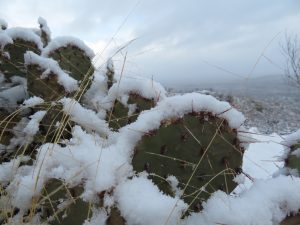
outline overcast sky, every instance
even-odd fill
[[[6,20],[9,26],[37,27],[37,19],[40,15],[47,20],[52,33],[52,37],[67,35],[75,36],[83,40],[94,49],[96,53],[102,52],[106,45],[110,46],[104,51],[103,56],[107,57],[130,41],[136,38],[122,53],[115,57],[116,63],[121,62],[127,51],[127,58],[125,68],[126,75],[131,76],[141,75],[151,77],[169,86],[176,84],[192,84],[213,80],[254,78],[263,75],[282,74],[280,67],[284,67],[284,62],[279,45],[284,39],[285,32],[300,34],[300,0],[186,0],[105,0],[0,0],[0,17]]]

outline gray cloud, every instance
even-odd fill
[[[240,79],[234,75],[223,71],[213,66],[222,67],[244,77],[248,75],[262,52],[272,39],[276,37],[264,53],[274,64],[283,65],[283,61],[278,43],[282,40],[285,30],[293,32],[299,32],[300,10],[300,2],[296,0],[275,0],[271,1],[251,0],[244,1],[234,0],[222,1],[224,0],[204,1],[197,0],[181,1],[168,0],[164,1],[154,0],[141,0],[111,44],[111,49],[118,47],[135,37],[139,38],[127,48],[128,54],[128,60],[126,66],[126,74],[134,76],[135,75],[153,76],[158,80],[171,85],[177,82],[202,82],[206,80],[235,79]],[[119,1],[115,0],[105,1],[89,0],[71,0],[61,1],[57,0],[47,1],[27,0],[25,5],[22,0],[0,0],[0,6],[1,10],[0,17],[4,18],[12,26],[36,26],[37,17],[42,16],[46,18],[54,36],[63,35],[74,35],[90,43],[100,43],[102,48],[110,39],[136,4],[136,1],[128,0]],[[253,73],[253,76],[283,73],[280,69],[262,57]],[[122,62],[122,55],[115,58],[117,64]]]

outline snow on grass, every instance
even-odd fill
[[[71,120],[77,123],[87,130],[91,132],[95,131],[100,135],[104,137],[108,136],[108,135],[110,131],[107,122],[104,120],[99,118],[94,111],[87,109],[86,109],[73,99],[68,98],[64,98],[59,101],[59,102],[63,104],[63,109],[66,114],[71,116]]]
[[[20,107],[23,108],[27,108],[36,106],[36,105],[44,103],[44,100],[42,98],[35,96],[30,97],[29,99],[27,99],[24,101],[22,106]]]

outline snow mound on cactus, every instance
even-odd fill
[[[49,26],[48,28],[47,22],[43,17],[39,17],[38,20],[38,24],[39,22],[42,31],[45,32],[48,37],[52,36],[51,35],[51,32]]]
[[[63,104],[63,109],[66,114],[71,116],[71,120],[77,123],[90,132],[96,131],[98,134],[104,137],[108,136],[109,132],[108,124],[103,120],[98,117],[94,111],[87,109],[86,109],[73,99],[66,98],[62,98],[59,102]]]
[[[138,118],[137,121],[124,127],[119,130],[119,133],[112,135],[116,135],[119,143],[122,145],[128,146],[128,144],[133,148],[139,139],[146,133],[152,130],[158,129],[161,125],[161,121],[172,118],[178,118],[182,117],[186,114],[193,112],[210,112],[215,115],[226,120],[231,128],[238,129],[238,131],[244,131],[242,124],[244,123],[245,119],[242,113],[233,108],[229,103],[220,101],[211,96],[199,94],[200,93],[188,93],[190,94],[179,95],[166,98],[157,104],[157,106],[149,110],[143,111]],[[246,133],[238,136],[242,141],[246,137]]]
[[[13,44],[13,39],[5,33],[3,32],[1,32],[0,35],[0,44],[2,52],[4,48],[7,44]]]
[[[27,28],[16,27],[12,28],[5,30],[5,32],[8,36],[14,40],[19,38],[20,39],[27,41],[32,42],[36,44],[39,50],[41,50],[43,49],[43,45],[40,38],[32,29],[28,28]]]
[[[98,105],[102,107],[107,110],[111,109],[115,100],[120,101],[123,105],[128,106],[127,102],[130,94],[137,94],[147,99],[153,99],[156,103],[166,98],[166,91],[161,84],[152,80],[145,78],[141,78],[135,79],[126,77],[122,77],[118,82],[113,84],[113,85],[109,90],[107,96],[98,100]],[[93,101],[97,102],[97,100]]]
[[[33,52],[29,51],[24,54],[25,64],[27,66],[31,64],[37,65],[41,67],[44,71],[42,75],[41,74],[41,79],[44,79],[52,72],[58,76],[58,83],[64,87],[67,92],[72,92],[77,90],[78,88],[78,84],[77,80],[76,80],[70,76],[61,69],[56,61],[50,58],[41,57]]]
[[[77,38],[70,36],[60,36],[62,37],[57,37],[51,40],[51,41],[43,50],[41,55],[44,57],[49,57],[50,53],[61,47],[65,47],[69,45],[73,45],[77,47],[83,51],[91,60],[95,55],[92,49],[87,46],[83,41]]]
[[[284,139],[285,140],[281,143],[284,145],[289,146],[297,144],[299,141],[300,143],[300,129],[291,134],[287,135],[283,137]]]
[[[145,177],[141,175],[140,177],[134,177],[133,179],[125,181],[118,185],[115,191],[115,195],[118,205],[123,217],[124,217],[128,224],[154,225],[155,224],[176,224],[180,222],[180,218],[182,214],[188,207],[186,203],[185,203],[177,197],[174,198],[163,194],[154,183]]]

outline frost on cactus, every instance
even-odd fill
[[[4,45],[6,46],[1,46],[2,51],[0,57],[0,71],[5,75],[6,79],[8,79],[15,75],[19,76],[24,77],[26,76],[26,72],[24,64],[24,54],[28,51],[32,51],[36,53],[40,53],[40,49],[42,48],[42,44],[39,36],[34,33],[31,29],[19,28],[9,28],[11,29],[5,30],[5,34],[13,40],[13,43],[8,43]]]

